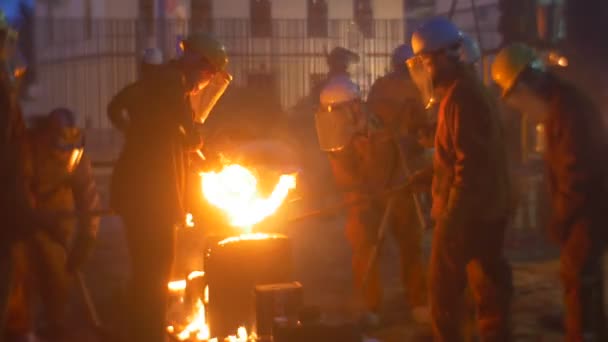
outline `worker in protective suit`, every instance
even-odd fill
[[[68,338],[69,330],[66,319],[69,290],[75,274],[82,266],[92,251],[99,225],[99,218],[89,214],[100,209],[100,201],[90,161],[84,151],[84,138],[81,130],[77,128],[74,114],[68,109],[58,108],[36,122],[30,132],[34,181],[34,191],[38,210],[55,219],[40,223],[24,241],[25,249],[17,262],[9,311],[7,328],[8,336],[13,339],[26,336],[34,329],[32,304],[36,298],[40,298],[43,306],[45,328],[42,333],[47,341],[64,341]]]
[[[407,61],[410,73],[421,91],[424,103],[431,103],[437,89],[444,93],[439,104],[437,132],[435,137],[434,170],[432,185],[432,215],[435,225],[432,247],[429,283],[432,321],[435,339],[439,341],[462,340],[461,324],[464,304],[464,290],[468,283],[473,292],[477,308],[478,330],[482,341],[507,341],[509,337],[508,311],[512,290],[511,270],[503,255],[503,240],[510,210],[510,182],[505,147],[499,115],[495,103],[477,76],[471,73],[471,69],[462,62],[460,54],[462,39],[459,29],[450,21],[440,16],[429,20],[414,32],[412,39],[412,47],[416,56]]]
[[[131,260],[131,280],[129,288],[130,318],[129,332],[133,341],[165,341],[165,316],[167,301],[166,285],[170,277],[174,251],[174,234],[176,224],[183,222],[185,217],[186,178],[190,155],[199,150],[202,144],[196,125],[204,123],[211,110],[230,82],[231,77],[225,70],[228,60],[224,46],[212,36],[204,33],[194,33],[182,42],[183,55],[155,70],[154,77],[138,79],[125,106],[108,106],[108,116],[119,116],[114,111],[120,109],[127,118],[124,146],[113,173],[111,188],[111,207],[123,218]],[[197,101],[190,101],[193,96],[197,96]]]
[[[108,118],[114,127],[124,134],[129,124],[128,119],[129,106],[132,104],[132,100],[137,97],[136,91],[137,91],[139,83],[133,82],[122,89],[112,99],[108,107]],[[160,69],[163,62],[163,54],[159,49],[153,48],[148,48],[143,51],[140,61],[139,70],[140,80],[147,80],[153,78],[156,70]]]
[[[607,231],[605,214],[608,207],[606,200],[608,187],[607,176],[607,136],[599,110],[580,90],[548,71],[533,49],[522,44],[513,44],[500,51],[491,67],[492,77],[502,90],[505,102],[544,123],[546,130],[546,141],[545,158],[553,211],[548,228],[550,234],[560,247],[561,278],[564,289],[566,341],[603,341],[607,339],[604,324],[602,255],[604,251]]]
[[[17,43],[18,33],[9,26],[5,18],[4,13],[0,11],[0,128],[2,126],[0,144],[0,179],[3,191],[0,197],[0,221],[5,224],[0,241],[0,340],[5,334],[9,300],[15,276],[15,265],[25,249],[23,241],[39,218],[35,211],[35,203],[33,194],[29,152],[26,130],[18,98],[18,89],[19,79],[23,73],[13,67]]]
[[[343,193],[346,201],[354,201],[369,194],[390,189],[398,183],[403,183],[405,179],[396,142],[388,131],[383,129],[379,120],[366,111],[362,102],[359,87],[345,76],[334,78],[322,91],[320,97],[321,107],[315,116],[318,139],[322,150],[327,153],[336,184]],[[348,209],[345,231],[352,249],[352,267],[355,284],[365,299],[366,311],[363,317],[367,324],[377,325],[382,302],[382,292],[378,268],[375,262],[368,274],[368,266],[374,247],[377,243],[378,231],[387,206],[388,199],[381,199],[352,206]],[[422,256],[422,228],[416,223],[416,211],[410,193],[403,192],[394,196],[394,210],[389,213],[392,230],[400,247],[402,275],[407,299],[415,318],[424,310],[426,303],[425,278],[426,273]]]
[[[315,104],[315,109],[318,104],[320,94],[322,90],[333,78],[338,77],[342,78],[344,77],[351,78],[350,69],[353,64],[359,63],[360,57],[358,54],[348,49],[341,47],[334,47],[326,57],[327,67],[328,65],[328,71],[325,79],[314,87],[311,93],[311,98]]]

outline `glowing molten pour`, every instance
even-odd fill
[[[244,228],[250,228],[275,212],[281,205],[290,191],[296,187],[296,175],[281,175],[278,182],[269,196],[265,198],[260,195],[257,185],[257,178],[246,168],[237,164],[226,165],[220,172],[201,173],[202,181],[202,190],[205,197],[209,202],[226,213],[232,226]]]

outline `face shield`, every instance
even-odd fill
[[[416,85],[420,92],[421,97],[426,109],[431,108],[435,104],[436,100],[434,92],[433,79],[428,63],[427,58],[423,55],[419,55],[408,59],[406,63],[412,80]]]
[[[66,163],[66,168],[69,173],[73,172],[78,166],[82,158],[84,150],[84,139],[81,130],[76,127],[63,127],[55,138],[53,148],[60,159]]]
[[[352,102],[328,107],[320,108],[315,115],[315,122],[318,140],[321,150],[327,152],[336,152],[344,149],[350,142],[358,130],[357,120],[351,106]]]
[[[228,73],[224,71],[219,71],[213,75],[206,85],[202,86],[196,93],[191,96],[191,102],[195,115],[194,119],[196,123],[202,124],[205,122],[211,111],[224,93],[232,80],[232,76]]]

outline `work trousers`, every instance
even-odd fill
[[[152,212],[122,214],[131,262],[131,276],[128,291],[128,296],[130,315],[130,322],[127,333],[132,341],[159,342],[165,342],[166,332],[166,314],[168,302],[168,295],[167,284],[170,279],[174,256],[175,234],[175,221],[168,217]]]
[[[435,341],[464,341],[462,325],[466,315],[465,289],[468,284],[476,306],[478,329],[481,341],[509,341],[509,307],[513,290],[511,270],[503,255],[504,235],[507,219],[490,222],[471,222],[465,226],[450,225],[440,221],[436,225],[433,238],[430,269],[430,297],[432,322]]]
[[[346,225],[346,234],[352,248],[352,268],[355,287],[362,292],[366,305],[366,309],[372,312],[378,312],[381,306],[383,293],[380,278],[378,262],[373,265],[367,280],[367,286],[363,289],[363,283],[374,246],[377,242],[378,231],[388,200],[360,204],[349,208]],[[411,194],[405,193],[396,195],[389,224],[400,251],[401,274],[407,302],[411,307],[426,305],[427,301],[426,284],[426,268],[423,260],[422,245],[422,228],[418,222],[414,205]],[[358,195],[352,195],[346,200],[353,200]]]
[[[70,287],[73,282],[73,276],[68,272],[66,267],[67,255],[65,247],[54,240],[45,231],[39,231],[27,239],[15,242],[11,249],[12,270],[11,275],[11,285],[6,324],[7,336],[14,338],[25,335],[35,329],[34,322],[35,315],[34,311],[37,294],[41,300],[44,326],[43,333],[45,340],[54,341],[65,341],[68,335],[67,312]]]
[[[605,322],[605,316],[603,308],[603,287],[602,256],[605,246],[604,238],[595,233],[589,220],[581,219],[574,225],[568,237],[561,246],[560,265],[560,273],[564,291],[564,299],[566,310],[565,317],[566,341],[571,342],[596,341],[606,341]]]

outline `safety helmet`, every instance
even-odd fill
[[[159,65],[163,63],[163,54],[161,50],[157,48],[147,48],[143,50],[141,57],[141,62],[145,64],[152,65]]]
[[[226,67],[228,63],[228,56],[224,45],[211,34],[202,32],[192,34],[184,40],[182,42],[180,46],[184,53],[193,53],[201,55],[214,68],[219,71],[223,71]]]
[[[478,62],[481,58],[481,51],[478,42],[469,35],[463,32],[462,35],[462,40],[461,53],[462,61],[467,64],[473,64]]]
[[[335,47],[327,56],[327,62],[330,67],[340,67],[347,68],[351,64],[358,63],[360,60],[360,56],[356,53],[348,49],[341,47]]]
[[[406,61],[413,56],[413,52],[411,46],[407,44],[402,44],[393,50],[391,60],[393,69],[399,69],[406,68]]]
[[[329,81],[322,90],[320,94],[320,104],[325,107],[334,106],[350,102],[361,98],[361,94],[359,86],[352,81],[348,76],[336,76]]]
[[[414,54],[416,55],[424,53],[432,53],[451,48],[460,43],[462,39],[461,32],[456,25],[446,18],[442,17],[435,17],[422,24],[412,35],[411,44]]]
[[[502,90],[503,96],[507,95],[514,86],[522,72],[529,66],[541,68],[544,66],[533,49],[525,44],[515,43],[504,48],[498,53],[491,67],[491,74],[494,81],[499,85]]]

